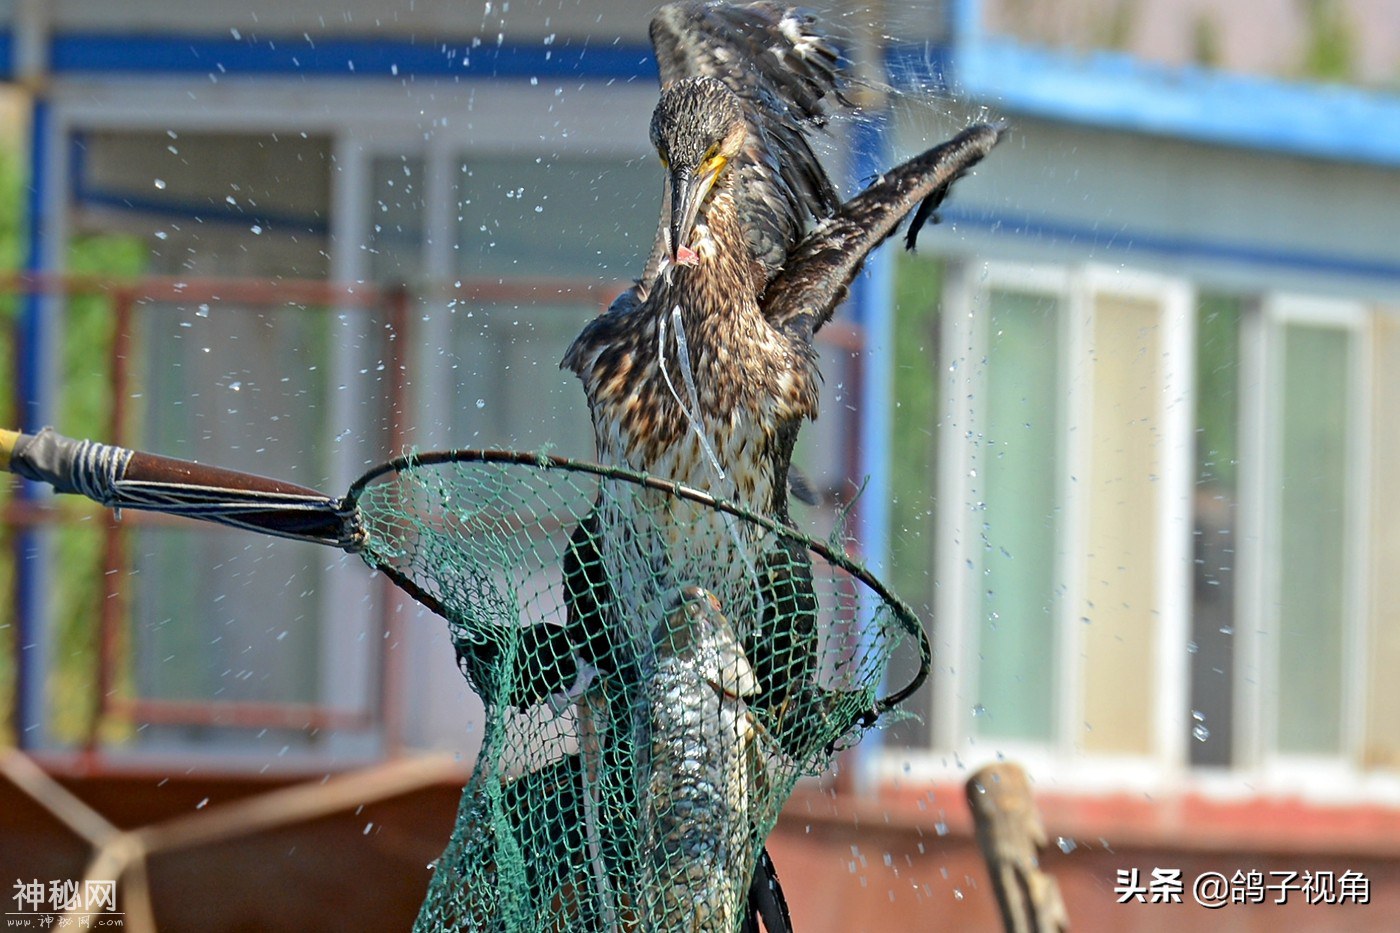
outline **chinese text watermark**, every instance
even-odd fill
[[[1188,880],[1180,868],[1156,868],[1147,871],[1137,868],[1117,869],[1114,890],[1119,904],[1131,903],[1162,904],[1183,903],[1186,898],[1207,909],[1218,909],[1233,905],[1269,904],[1282,905],[1291,901],[1314,905],[1370,904],[1370,877],[1358,871],[1284,871],[1238,870],[1232,873],[1205,871]]]
[[[6,912],[6,928],[68,928],[119,927],[124,925],[123,916],[117,911],[116,880],[52,880],[48,881],[15,879],[11,897],[16,909]]]

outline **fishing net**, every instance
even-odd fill
[[[823,542],[693,488],[623,470],[547,455],[506,451],[442,451],[402,457],[369,471],[339,499],[290,483],[62,436],[46,429],[33,436],[0,430],[0,466],[113,507],[162,511],[354,551],[446,620],[462,672],[486,705],[483,745],[465,790],[451,840],[438,862],[416,928],[425,931],[734,931],[765,839],[799,776],[823,771],[835,753],[918,688],[929,669],[928,641],[911,611],[847,554],[841,532]],[[881,696],[887,662],[902,645],[918,654],[918,673],[910,683]]]
[[[498,453],[496,461],[449,454],[405,458],[362,480],[352,490],[366,559],[447,619],[460,667],[487,707],[483,743],[448,847],[438,862],[417,926],[419,930],[563,931],[735,929],[760,849],[798,778],[824,771],[834,753],[918,685],[879,697],[887,660],[900,645],[911,641],[926,662],[928,649],[912,613],[845,555],[840,541],[820,542],[697,491],[618,470],[554,458]]]

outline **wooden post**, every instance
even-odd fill
[[[1038,853],[1047,843],[1047,835],[1035,805],[1027,775],[1018,764],[1003,762],[982,767],[966,782],[966,795],[975,822],[977,839],[987,866],[1007,933],[1062,933],[1069,929],[1069,920],[1056,879],[1040,870]]]

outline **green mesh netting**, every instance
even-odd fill
[[[548,458],[488,462],[447,454],[404,459],[354,488],[366,558],[447,619],[461,669],[487,706],[483,744],[446,851],[439,860],[416,929],[514,931],[735,930],[761,846],[798,777],[823,771],[834,751],[897,699],[877,697],[889,656],[919,628],[909,611],[839,551],[704,496],[618,471]]]

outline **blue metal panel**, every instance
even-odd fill
[[[859,533],[864,561],[878,574],[885,567],[889,525],[890,399],[893,323],[893,265],[889,243],[872,252],[862,275],[853,282],[850,301],[855,320],[863,327],[865,346],[861,384],[860,455],[861,471],[868,484],[857,508],[860,519]],[[859,120],[854,129],[852,171],[856,183],[862,183],[886,170],[890,158],[886,141],[885,119]]]
[[[18,727],[17,742],[20,748],[35,748],[46,743],[44,724],[44,693],[49,654],[45,629],[47,602],[43,597],[47,581],[42,538],[34,529],[24,529],[16,535],[16,553],[20,556],[15,571],[15,588],[18,659],[15,720]],[[45,296],[30,294],[23,299],[17,331],[16,373],[18,412],[23,430],[33,432],[43,425],[48,413],[43,367],[48,359],[51,323],[45,313]],[[32,109],[26,269],[31,272],[45,272],[48,233],[44,205],[50,178],[48,144],[50,124],[50,105],[41,97],[36,97]],[[43,495],[38,485],[27,481],[19,485],[18,496],[23,500],[36,500]]]
[[[403,40],[285,37],[257,41],[194,36],[70,34],[54,36],[49,64],[55,74],[130,74],[295,75],[323,77],[491,77],[512,78],[584,75],[622,80],[653,79],[657,69],[649,47],[630,45],[592,44],[585,40],[562,39],[550,44],[474,44],[474,40]]]
[[[957,92],[981,103],[1057,120],[1195,140],[1211,144],[1246,147],[1305,156],[1390,166],[1400,165],[1400,99],[1344,86],[1296,84],[1194,68],[1156,65],[1121,54],[1098,53],[1083,57],[1027,47],[1003,38],[964,45],[954,63]]]
[[[890,531],[892,388],[894,322],[893,241],[886,242],[869,257],[863,275],[853,281],[850,300],[855,319],[862,325],[864,340],[860,389],[860,415],[858,419],[860,467],[866,486],[857,504],[858,534],[863,562],[879,576],[887,566]],[[858,121],[853,132],[854,155],[851,170],[856,184],[863,184],[888,169],[890,157],[885,112],[873,119]],[[868,783],[883,746],[882,735],[878,731],[867,735],[858,748],[857,782]]]

